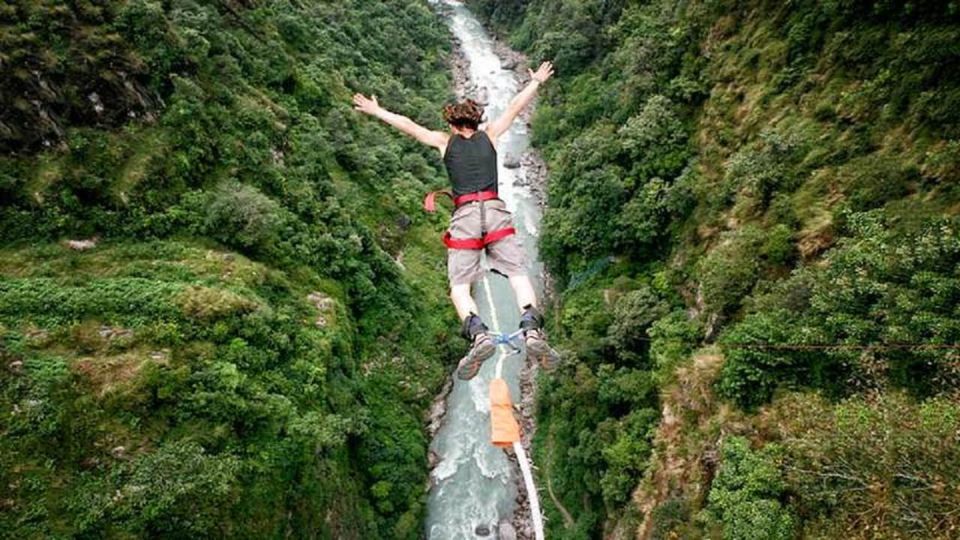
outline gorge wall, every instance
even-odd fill
[[[950,537],[955,531],[958,401],[960,210],[960,9],[955,2],[568,1],[469,2],[514,46],[557,65],[557,83],[547,88],[534,120],[534,137],[551,167],[541,252],[558,284],[551,334],[571,353],[566,368],[540,386],[536,461],[558,504],[547,503],[551,537],[749,538]]]

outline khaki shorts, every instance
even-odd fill
[[[468,249],[448,249],[448,275],[451,285],[468,284],[481,278],[484,270],[481,264],[481,253],[486,252],[487,263],[492,270],[508,277],[526,275],[524,256],[517,234],[514,234],[485,246],[484,250]],[[456,209],[451,219],[449,230],[451,237],[461,239],[482,237],[484,231],[489,232],[513,226],[512,215],[506,208],[504,201],[496,199],[482,202],[473,202],[465,204]]]

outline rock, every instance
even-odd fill
[[[18,374],[22,373],[23,362],[20,359],[11,361],[8,365],[8,369],[13,373]]]
[[[499,523],[498,530],[498,540],[517,540],[517,532],[513,526],[509,521],[504,520]]]
[[[132,338],[134,334],[132,330],[105,325],[101,325],[98,329],[98,335],[102,338],[107,340],[122,339],[127,339]]]
[[[484,537],[489,536],[490,532],[490,527],[484,524],[481,524],[476,526],[475,531],[476,536]]]
[[[432,439],[444,422],[447,408],[447,397],[452,389],[453,385],[452,379],[448,378],[440,392],[435,398],[429,410],[426,419],[428,433]]]
[[[328,315],[332,315],[335,308],[335,300],[332,298],[320,292],[315,291],[309,294],[307,298],[315,307],[320,312],[315,321],[315,325],[319,328],[325,328],[328,324]]]
[[[520,159],[516,156],[511,154],[507,154],[504,159],[504,166],[509,169],[515,169],[520,167],[521,163]]]
[[[28,328],[24,333],[25,337],[34,345],[41,346],[46,343],[50,336],[48,331],[46,330],[33,327],[34,328]]]
[[[489,90],[485,87],[481,87],[477,92],[477,96],[475,101],[482,106],[487,106],[489,103]]]
[[[98,116],[104,112],[105,108],[100,97],[96,92],[91,92],[87,97],[89,101],[90,101],[95,112]]]
[[[517,60],[512,58],[502,60],[501,65],[502,69],[507,70],[512,70],[516,68],[518,64]]]
[[[95,236],[89,239],[81,240],[67,240],[65,244],[67,248],[77,251],[83,251],[94,248],[97,244],[100,238]]]
[[[115,458],[119,459],[123,459],[126,455],[126,450],[124,446],[117,446],[111,450],[111,455]]]

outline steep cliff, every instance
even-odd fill
[[[535,137],[552,169],[541,250],[558,282],[553,332],[571,352],[567,367],[541,384],[537,459],[543,476],[564,509],[549,508],[552,537],[754,538],[949,537],[956,535],[960,456],[957,419],[960,280],[960,7],[954,2],[780,2],[746,1],[633,2],[589,0],[493,2],[471,2],[513,45],[557,64],[557,84],[547,89],[533,124]]]
[[[385,105],[439,128],[439,104],[450,95],[447,28],[423,1],[274,2],[227,0],[21,1],[0,6],[0,240],[0,529],[12,537],[419,538],[422,528],[428,445],[421,418],[454,358],[456,320],[446,304],[442,247],[436,239],[443,217],[424,217],[417,205],[422,191],[444,181],[436,157],[351,111],[350,96],[357,91],[377,94]]]

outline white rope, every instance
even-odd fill
[[[534,531],[536,540],[544,540],[544,534],[542,518],[537,490],[534,484],[529,463],[521,442],[518,441],[513,443],[513,447],[518,458],[530,504],[531,515],[534,527]]]
[[[533,481],[531,466],[521,442],[517,441],[512,444],[517,457],[530,503],[531,516],[534,526],[535,540],[543,540],[544,536],[542,516],[540,508],[538,492]],[[486,299],[490,307],[491,319],[494,326],[494,331],[498,331],[499,327],[496,307],[494,303],[488,278],[484,276],[483,281]],[[503,360],[507,355],[500,351],[496,366],[495,378],[501,378]]]

